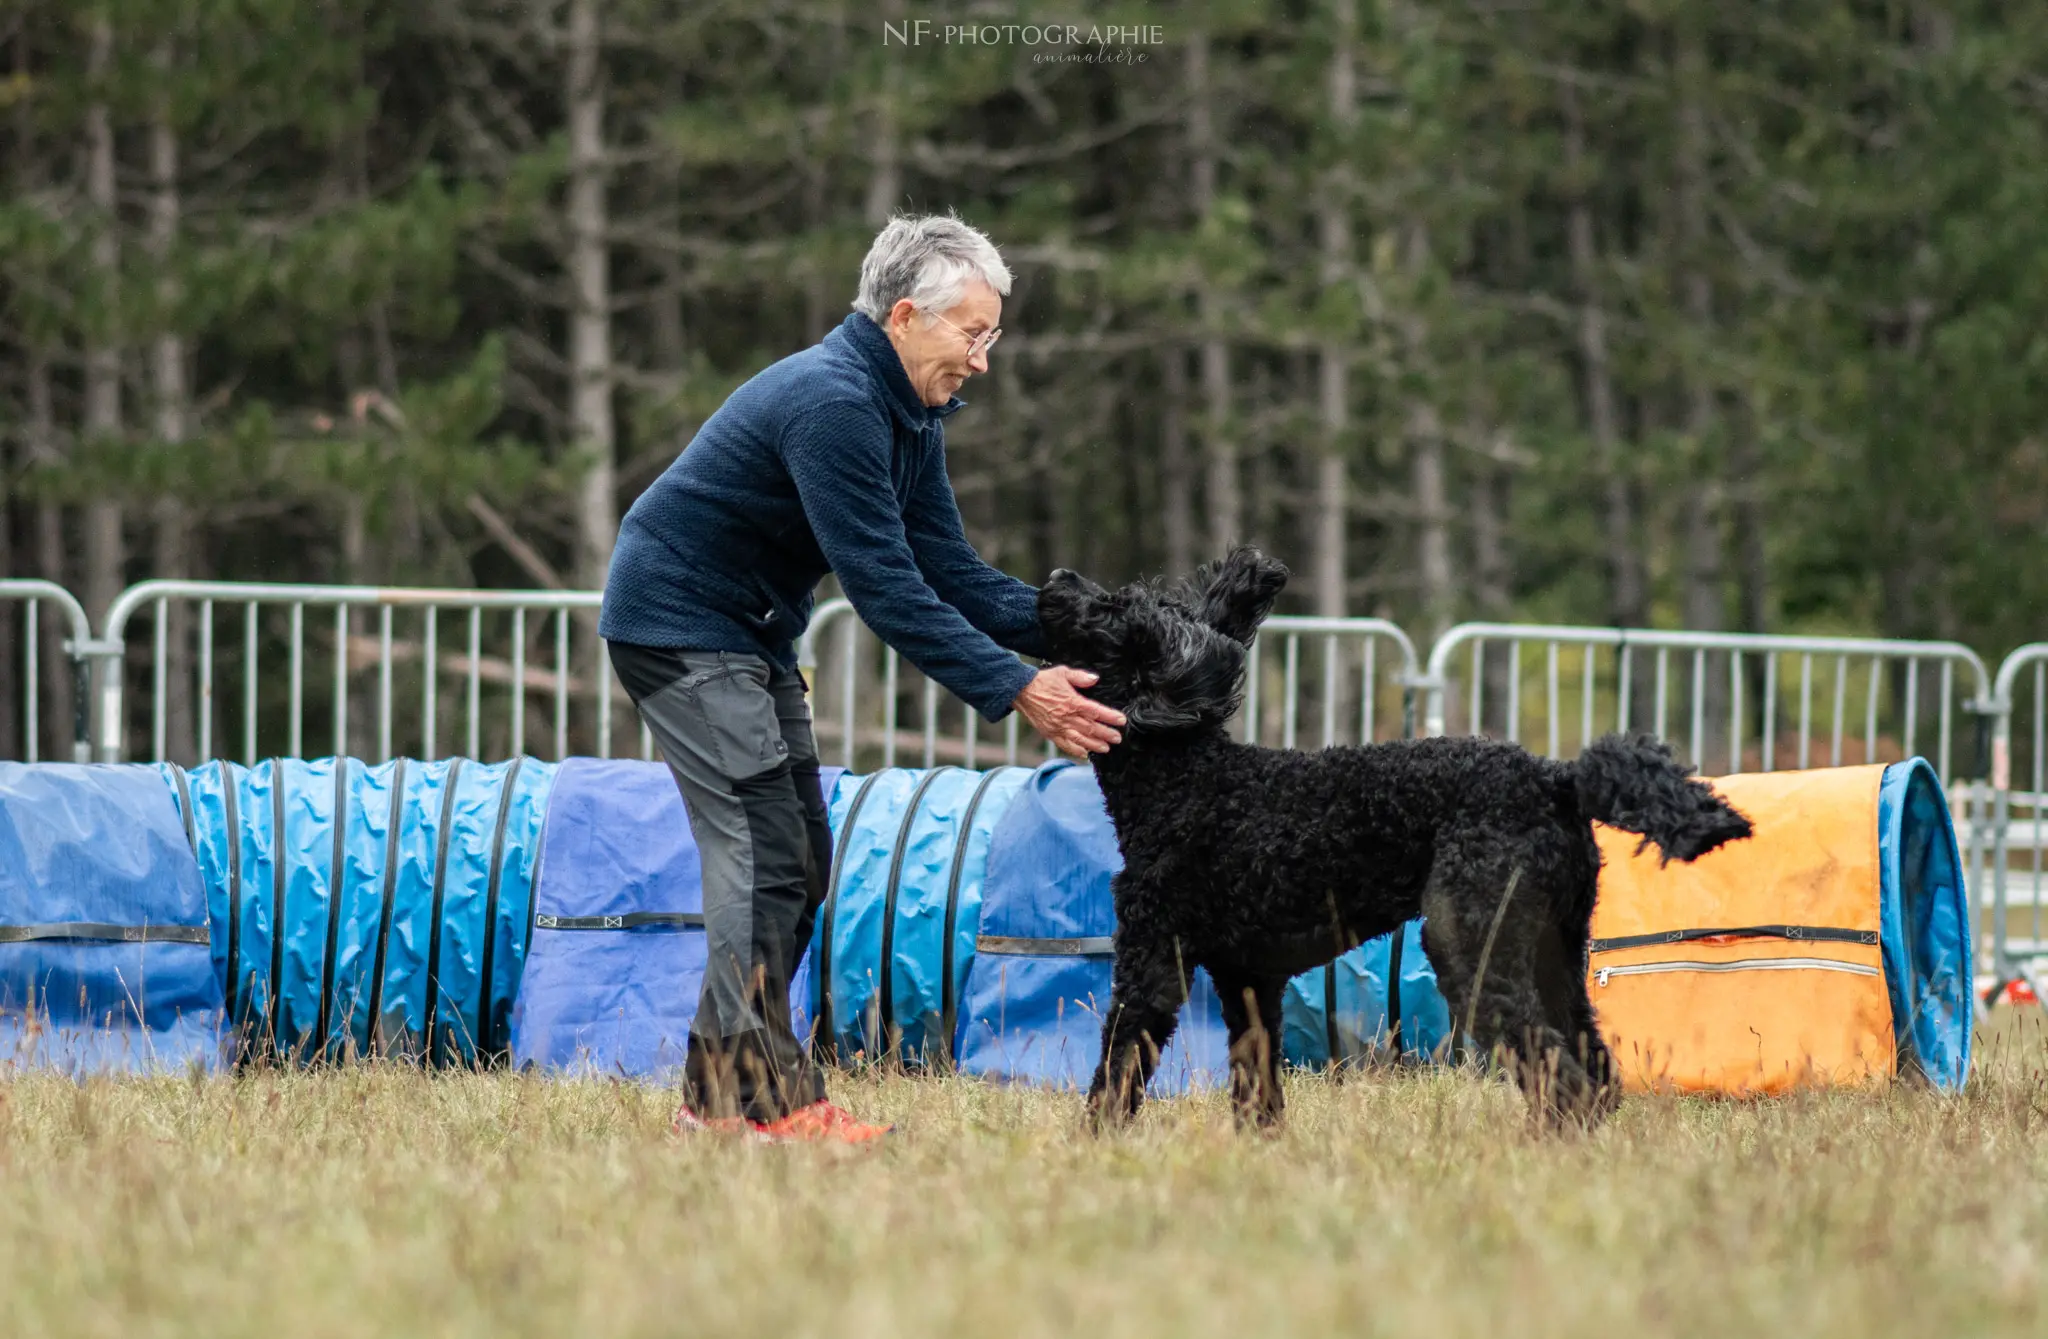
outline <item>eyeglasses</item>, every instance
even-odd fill
[[[967,331],[935,312],[928,312],[931,319],[946,325],[970,340],[966,356],[971,359],[981,353],[985,353],[995,345],[1002,333],[1001,327],[994,327],[984,331],[979,335],[970,335]]]

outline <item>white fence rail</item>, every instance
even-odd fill
[[[78,762],[90,761],[90,662],[83,653],[92,638],[88,615],[79,601],[56,582],[34,579],[0,579],[0,618],[8,619],[9,653],[18,682],[8,701],[0,701],[22,761],[41,761],[46,746],[64,745],[59,756]],[[71,721],[45,720],[45,681],[56,675],[67,676]]]
[[[1422,659],[1405,631],[1384,619],[1269,618],[1251,652],[1243,710],[1232,728],[1244,740],[1293,748],[1451,732],[1492,734],[1558,757],[1611,729],[1644,729],[1670,739],[1705,772],[1887,762],[1927,752],[1948,789],[1978,906],[1984,967],[2000,981],[2043,981],[2048,949],[2048,641],[2019,648],[1991,675],[1978,654],[1960,643],[1480,623],[1451,627]],[[197,759],[342,752],[379,760],[393,756],[614,755],[621,733],[635,733],[627,752],[654,756],[596,633],[597,591],[499,591],[153,580],[122,592],[94,636],[84,607],[59,585],[0,579],[0,614],[17,633],[1,712],[17,757]],[[994,728],[875,639],[843,599],[820,606],[801,645],[822,756],[851,767],[1014,762],[1052,750],[1024,734],[1014,713]],[[71,698],[70,721],[52,719],[53,683]]]
[[[452,751],[475,757],[533,752],[561,758],[575,751],[612,756],[615,717],[631,710],[595,630],[597,592],[454,590],[153,580],[128,589],[112,604],[96,654],[104,657],[99,710],[99,757],[108,762],[141,752],[142,726],[129,713],[130,647],[140,623],[149,625],[147,756],[157,761],[177,752],[203,759],[238,754],[249,763],[269,754],[302,757],[307,745],[382,761],[398,750],[427,760]],[[309,702],[326,702],[324,727],[308,731]],[[170,737],[174,720],[191,734],[175,751]],[[652,753],[643,729],[639,752]]]

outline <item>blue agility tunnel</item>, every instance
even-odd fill
[[[68,1071],[215,1069],[224,1061],[221,985],[213,969],[208,907],[178,810],[162,780],[148,768],[0,763],[0,1064]]]
[[[163,771],[184,798],[214,928],[212,948],[232,1031],[246,1049],[302,1060],[369,1054],[412,1056],[437,1064],[470,1064],[504,1050],[527,947],[534,856],[556,766],[527,758],[487,765],[457,759],[428,763],[400,759],[373,766],[351,759],[272,760],[250,768],[220,761],[189,772],[164,764]]]
[[[666,766],[628,761],[381,763],[327,759],[200,767],[0,765],[0,1058],[76,1071],[216,1064],[235,1054],[307,1060],[387,1053],[445,1065],[509,1058],[545,1070],[664,1076],[680,1064],[703,977],[702,902],[694,839]],[[1109,988],[1118,848],[1092,770],[1062,761],[1036,767],[899,769],[823,777],[835,845],[825,901],[790,989],[793,1014],[827,1058],[946,1065],[997,1080],[1083,1086],[1094,1069]],[[1946,803],[1931,768],[1917,760],[1885,769],[1878,806],[1882,966],[1900,1058],[1943,1089],[1961,1086],[1970,1062],[1970,908]],[[1412,923],[1289,983],[1282,1042],[1289,1063],[1314,1067],[1394,1054],[1420,1061],[1448,1054],[1452,1023]],[[1223,1082],[1228,1064],[1220,1011],[1204,973],[1193,971],[1182,1025],[1153,1084],[1160,1093]]]
[[[1016,798],[1034,776],[1030,768],[1002,767],[986,772],[944,767],[926,770],[893,769],[842,782],[830,802],[836,852],[825,904],[814,932],[804,1004],[816,1027],[816,1045],[846,1061],[897,1056],[912,1064],[940,1062],[952,1058],[961,996],[974,955],[991,847]]]
[[[625,1075],[665,1075],[681,1068],[706,966],[700,865],[692,832],[671,772],[661,763],[577,758],[563,764],[554,782],[534,888],[532,936],[509,1034],[512,1063],[561,1072],[593,1071]],[[829,797],[843,768],[822,768],[821,779]],[[802,996],[801,978],[791,994]]]
[[[1406,923],[1399,932],[1368,941],[1322,968],[1299,976],[1288,984],[1283,1007],[1283,1052],[1289,1064],[1311,1068],[1353,1064],[1374,1058],[1425,1062],[1445,1059],[1453,1036],[1449,1011],[1421,943],[1421,920]]]
[[[1910,1061],[1935,1087],[1958,1091],[1967,1079],[1974,1022],[1971,907],[1951,817],[1936,771],[1924,758],[1915,758],[1886,768],[1878,796],[1881,953],[1892,1009],[1895,1039],[1902,1069]]]

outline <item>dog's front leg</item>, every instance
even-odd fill
[[[1163,945],[1127,925],[1120,925],[1116,936],[1110,1005],[1104,1020],[1102,1054],[1089,1092],[1087,1108],[1091,1126],[1097,1130],[1129,1120],[1142,1104],[1144,1090],[1176,1028],[1185,992],[1170,940]]]

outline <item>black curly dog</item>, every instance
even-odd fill
[[[1099,675],[1090,695],[1126,713],[1123,741],[1094,761],[1125,864],[1115,881],[1114,985],[1088,1108],[1096,1125],[1131,1117],[1177,1021],[1192,970],[1205,966],[1217,987],[1230,1037],[1231,1091],[1239,1123],[1274,1124],[1282,1112],[1278,1049],[1284,983],[1422,914],[1422,940],[1454,1019],[1485,1055],[1506,1058],[1538,1116],[1553,1124],[1598,1122],[1618,1099],[1615,1073],[1584,984],[1600,858],[1590,820],[1642,835],[1668,859],[1690,860],[1751,832],[1750,824],[1650,738],[1605,737],[1571,763],[1539,758],[1518,746],[1475,738],[1433,738],[1302,752],[1234,743],[1224,727],[1237,710],[1248,647],[1288,577],[1287,567],[1246,546],[1177,589],[1134,584],[1112,593],[1068,571],[1055,571],[1038,596],[1039,615],[1055,660]]]

